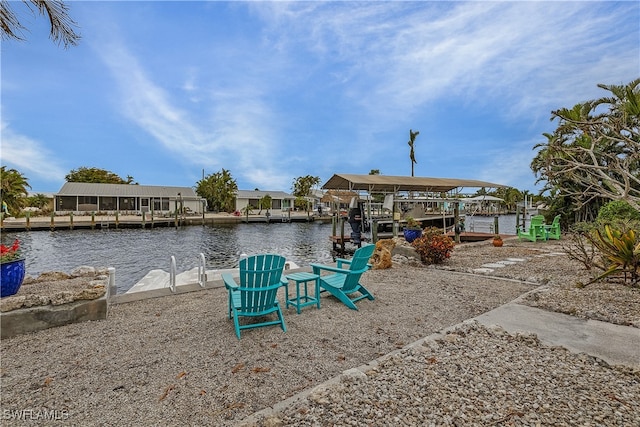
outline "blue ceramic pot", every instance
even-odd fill
[[[422,229],[404,229],[403,231],[405,240],[409,243],[413,242],[417,238],[421,237],[422,233]]]
[[[4,297],[13,295],[17,293],[23,281],[25,274],[25,259],[20,259],[0,264],[0,297]]]

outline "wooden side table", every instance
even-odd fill
[[[319,275],[305,272],[286,274],[281,280],[285,286],[286,298],[286,307],[287,309],[290,305],[296,307],[298,315],[303,307],[315,304],[320,308],[320,298]],[[296,292],[295,298],[289,298],[289,281],[295,282]],[[308,282],[315,282],[315,293],[309,296]],[[304,284],[304,292],[301,296],[301,285]]]

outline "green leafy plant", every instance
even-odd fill
[[[405,218],[406,220],[406,228],[409,229],[422,229],[422,225],[420,221],[417,220],[410,216],[409,216]]]
[[[418,238],[412,242],[412,245],[416,250],[424,263],[431,264],[436,264],[441,263],[450,257],[454,246],[454,242],[450,237],[443,234],[440,229],[433,227],[424,230],[422,237]]]
[[[592,280],[589,284],[602,279],[616,273],[622,273],[624,282],[630,282],[632,287],[640,284],[640,242],[636,237],[636,232],[632,228],[624,232],[613,228],[608,225],[604,225],[604,233],[597,229],[589,236],[589,240],[600,252],[608,264],[604,273]]]
[[[0,245],[0,264],[11,262],[22,258],[20,247],[19,240],[16,239],[11,246],[7,247],[4,244]]]

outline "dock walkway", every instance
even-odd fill
[[[8,231],[42,231],[84,229],[150,228],[200,225],[233,224],[245,222],[254,223],[277,223],[300,222],[311,222],[315,221],[330,222],[332,217],[322,217],[304,212],[293,212],[285,217],[277,215],[258,215],[240,216],[224,213],[207,213],[203,215],[192,215],[181,217],[157,217],[151,218],[148,214],[144,216],[140,215],[93,215],[69,215],[49,217],[13,218],[3,219],[0,223],[0,228],[3,232]]]

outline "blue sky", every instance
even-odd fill
[[[11,2],[27,29],[24,42],[2,41],[1,163],[25,174],[34,192],[58,192],[68,172],[83,166],[103,168],[146,185],[194,186],[201,177],[227,168],[242,189],[291,191],[292,180],[300,176],[319,176],[323,184],[335,173],[366,174],[375,168],[385,175],[410,175],[409,129],[420,130],[415,145],[415,176],[479,179],[533,191],[539,189],[530,168],[534,144],[546,141],[542,134],[556,129],[550,111],[607,95],[596,84],[625,84],[640,76],[640,3],[635,1],[609,2],[258,2],[113,2],[67,1],[82,38],[79,45],[66,50],[49,40],[46,19],[29,14],[21,3]]]

